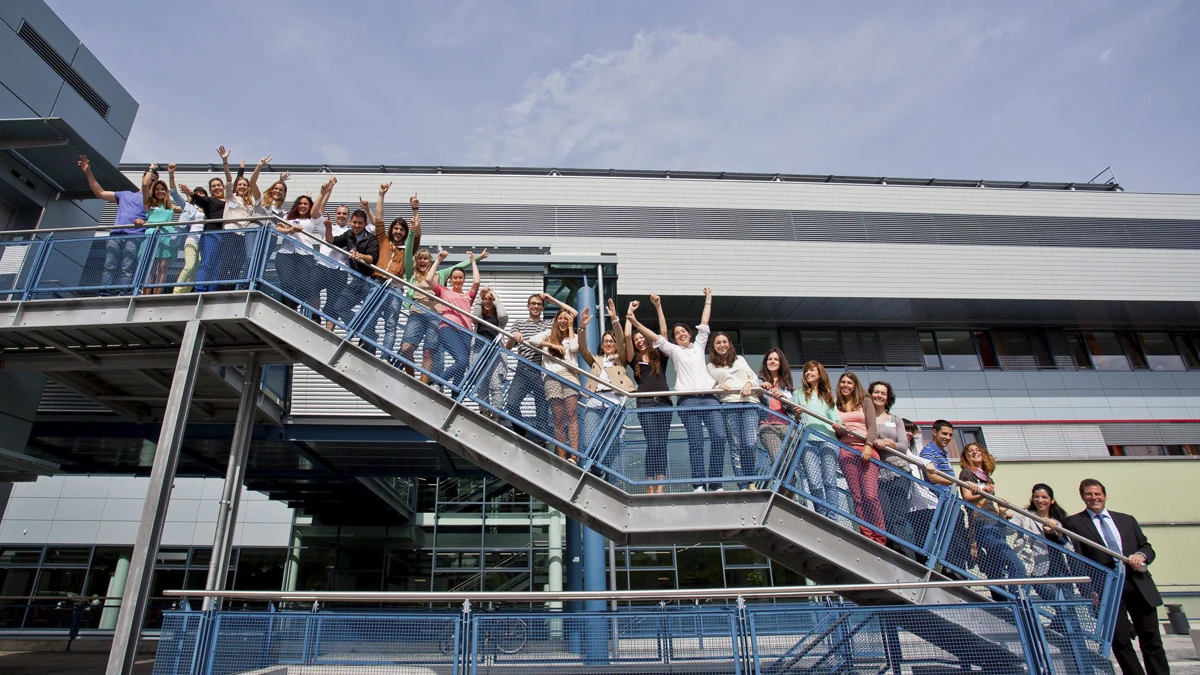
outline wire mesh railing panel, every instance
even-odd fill
[[[1090,621],[1094,623],[1097,608],[1090,600],[1074,600],[1040,601],[1035,599],[1032,604],[1036,634],[1039,639],[1040,649],[1051,672],[1055,675],[1112,675],[1114,668],[1108,656],[1110,646],[1091,637],[1091,633],[1086,627]]]
[[[1092,580],[1086,583],[1034,584],[1029,588],[1031,600],[1041,603],[1063,600],[1085,600],[1092,610],[1079,614],[1077,626],[1081,633],[1106,644],[1116,619],[1111,603],[1120,599],[1120,574],[1118,570],[1102,566],[1064,546],[1015,525],[991,510],[976,507],[957,498],[950,505],[945,523],[939,528],[940,540],[937,558],[943,566],[965,577],[983,580],[1029,577],[1084,576]],[[996,599],[1014,598],[1018,589],[990,585],[988,589]],[[1019,553],[1030,548],[1033,554],[1022,557]]]
[[[139,281],[146,294],[173,293],[178,284],[187,267],[186,247],[189,239],[199,237],[184,231],[179,231],[173,226],[158,228],[157,232],[148,232],[143,256],[144,276]],[[259,237],[257,232],[242,235],[246,246],[256,245]],[[243,273],[245,278],[250,276],[247,270],[240,269],[234,270],[231,266],[230,274]],[[248,259],[247,252],[243,251],[242,257]]]
[[[193,675],[197,659],[202,626],[205,618],[203,614],[198,612],[164,612],[153,669],[153,675]]]
[[[703,489],[773,489],[778,463],[795,438],[798,428],[792,420],[756,403],[725,403],[715,406],[642,406],[624,409],[619,439],[607,447],[596,461],[611,481],[628,492],[677,492]]]
[[[28,286],[31,276],[36,269],[39,256],[44,246],[41,240],[27,241],[10,241],[0,242],[0,300],[19,299]]]
[[[109,235],[100,237],[82,237],[73,239],[49,238],[42,263],[35,276],[34,287],[35,297],[72,297],[102,295],[130,295],[133,291],[139,266],[145,256],[146,237],[142,235]]]
[[[790,673],[867,673],[894,672],[982,671],[999,674],[1029,674],[1027,645],[1013,605],[934,607],[830,607],[815,604],[811,607],[751,608],[747,611],[755,675]]]
[[[603,611],[572,613],[481,613],[471,617],[470,672],[483,672],[493,668],[516,672],[574,670],[591,673],[630,672],[630,668],[638,668],[640,672],[667,672],[681,668],[690,673],[718,675],[740,673],[740,637],[736,614],[733,610],[653,611]]]
[[[307,671],[333,674],[376,672],[403,673],[457,672],[462,642],[460,617],[456,614],[396,613],[359,614],[355,613],[223,612],[217,617],[205,672],[210,675],[226,675],[281,666],[303,667]]]

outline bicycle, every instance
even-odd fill
[[[479,653],[488,654],[501,653],[507,655],[517,654],[524,649],[528,642],[528,624],[520,617],[497,617],[483,620],[474,624],[481,631],[479,642]],[[450,626],[439,642],[439,651],[447,656],[453,652],[455,636],[454,626]]]

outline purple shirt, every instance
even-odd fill
[[[141,192],[125,191],[118,191],[114,193],[118,206],[114,224],[118,225],[133,224],[135,220],[139,218],[145,221],[147,216]],[[134,227],[113,229],[111,234],[144,234],[146,227]]]

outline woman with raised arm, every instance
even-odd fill
[[[585,338],[579,340],[579,352],[585,364],[589,366],[596,379],[588,379],[585,388],[598,395],[587,398],[584,404],[582,440],[585,445],[592,443],[596,432],[603,417],[604,405],[601,398],[623,407],[627,397],[617,390],[634,391],[634,384],[627,374],[626,347],[625,340],[615,302],[610,297],[607,301],[607,311],[612,325],[601,337],[599,354],[592,354]],[[622,444],[619,440],[617,449],[604,458],[598,458],[611,467],[621,453]],[[579,329],[582,334],[590,320],[589,315],[581,316]]]
[[[626,334],[632,337],[626,341],[626,361],[633,364],[634,375],[640,393],[665,392],[670,390],[666,377],[668,357],[653,347],[652,340],[645,335],[666,334],[667,326],[658,295],[651,295],[650,299],[657,311],[659,330],[657,334],[643,330],[634,313],[640,306],[639,301],[632,301],[628,307],[626,318]],[[658,482],[648,486],[648,494],[661,494],[664,489],[664,482],[669,474],[667,448],[672,415],[673,402],[669,396],[637,397],[638,418],[646,443],[644,463],[646,479]]]
[[[143,202],[147,211],[146,226],[146,242],[153,241],[150,237],[160,230],[165,236],[158,236],[148,280],[150,284],[166,284],[167,269],[170,263],[177,255],[179,241],[173,235],[176,229],[172,223],[176,214],[181,213],[183,209],[171,203],[167,184],[157,178],[158,164],[152,163],[142,179],[142,192]],[[161,294],[165,292],[163,286],[146,289],[146,294]]]
[[[968,519],[970,539],[970,556],[978,565],[984,578],[1018,578],[1024,575],[1025,569],[1017,555],[1008,544],[1006,530],[998,520],[968,510]],[[998,508],[996,503],[983,495],[995,495],[995,483],[992,476],[996,466],[995,459],[982,444],[973,442],[964,446],[960,460],[961,471],[958,477],[961,481],[968,483],[970,487],[960,487],[961,498],[982,510],[1004,519],[1010,519],[1015,514],[1004,508]],[[952,562],[966,570],[970,562],[961,550],[956,556],[952,550]],[[993,599],[1003,598],[993,590]]]
[[[758,409],[744,404],[757,402],[752,390],[760,385],[757,375],[745,359],[736,353],[736,349],[727,334],[719,332],[712,336],[707,369],[709,375],[715,382],[717,387],[729,393],[719,394],[721,404],[734,404],[723,411],[732,435],[731,465],[735,475],[742,477],[756,475],[757,449]],[[736,484],[743,490],[751,488],[749,481],[741,481]]]
[[[725,421],[717,407],[721,403],[714,394],[690,394],[678,396],[679,416],[684,426],[689,449],[689,460],[696,493],[708,490],[723,491],[722,483],[709,483],[707,479],[720,477],[724,471],[726,448]],[[663,335],[654,333],[642,325],[636,324],[645,337],[653,341],[653,347],[674,360],[676,374],[675,391],[709,391],[715,388],[705,364],[705,351],[710,331],[708,323],[711,314],[712,296],[711,288],[704,288],[705,302],[694,343],[687,325],[676,323],[672,330],[676,343],[669,343]],[[705,468],[704,445],[704,431],[707,427],[710,444],[707,474]]]
[[[192,291],[192,283],[195,279],[200,260],[200,247],[201,233],[204,229],[204,224],[197,222],[206,219],[204,211],[196,204],[184,197],[176,186],[175,177],[176,163],[168,163],[170,195],[175,204],[181,208],[180,222],[194,222],[188,228],[188,233],[184,245],[184,266],[177,279],[177,284],[172,293],[187,293]],[[193,194],[207,199],[208,194],[204,188],[197,187]]]
[[[203,210],[205,220],[219,220],[223,218],[226,204],[226,184],[233,181],[228,164],[229,151],[222,145],[216,150],[222,160],[225,178],[214,177],[209,180],[207,193],[199,188],[193,192],[186,185],[181,183],[179,188],[194,204]],[[217,278],[218,250],[223,237],[219,232],[223,229],[223,225],[217,221],[204,224],[199,241],[199,265],[193,277],[197,284],[193,287],[198,293],[216,289],[207,282]]]
[[[879,483],[879,467],[870,461],[877,456],[874,445],[877,435],[875,406],[855,374],[847,371],[838,380],[836,401],[839,421],[833,428],[842,444],[851,448],[853,452],[843,448],[839,452],[838,461],[848,486],[858,518],[881,531],[887,531],[878,495]],[[885,546],[888,538],[878,532],[860,524],[861,534]]]
[[[576,364],[579,347],[579,340],[574,329],[575,319],[579,313],[568,305],[549,294],[543,293],[543,300],[558,305],[559,311],[553,319],[551,328],[528,338],[530,344],[549,353],[553,358],[543,357],[543,367],[553,375],[545,377],[545,394],[553,419],[555,435],[560,444],[558,456],[567,459],[574,464],[578,464],[577,453],[581,451],[577,405],[578,396],[576,390],[562,381],[579,385],[578,375],[569,367]],[[589,310],[585,308],[582,313],[585,318],[590,316]],[[570,448],[574,451],[569,454],[561,446]]]
[[[259,194],[257,184],[252,184],[252,190],[256,205],[254,211],[256,215],[267,215],[284,218],[289,210],[284,206],[287,196],[287,181],[290,177],[290,172],[281,172],[279,179],[272,183],[265,192]],[[277,225],[277,221],[267,220],[259,223],[273,226]],[[265,159],[270,160],[269,156]]]
[[[451,386],[460,385],[469,363],[472,339],[475,323],[470,313],[472,305],[480,287],[480,277],[475,254],[468,251],[468,259],[472,273],[472,283],[468,291],[463,291],[466,275],[462,269],[454,269],[449,276],[450,286],[445,286],[437,279],[437,267],[447,256],[447,251],[441,251],[436,260],[426,274],[426,281],[438,297],[444,301],[440,308],[443,320],[438,329],[440,353],[435,357],[440,364],[444,354],[449,354],[454,363],[445,371],[444,380]],[[489,252],[485,249],[477,259],[482,260],[487,258]]]
[[[320,199],[316,202],[308,195],[302,195],[296,199],[288,212],[284,215],[285,223],[275,223],[274,230],[290,238],[279,244],[276,254],[276,269],[279,276],[281,289],[296,300],[283,299],[284,303],[307,314],[301,305],[315,311],[320,309],[320,286],[316,283],[317,269],[313,247],[315,242],[304,234],[318,232],[322,226],[322,218],[317,206],[324,203]],[[326,199],[333,185],[328,182],[321,187],[321,193]],[[314,312],[313,317],[319,321],[319,317]]]
[[[493,289],[482,285],[472,309],[474,314],[484,321],[476,323],[476,332],[483,340],[494,342],[500,339],[502,335],[494,326],[503,329],[508,326],[509,316],[502,302]],[[504,410],[506,401],[504,386],[504,375],[507,369],[506,364],[501,360],[496,360],[481,377],[477,394],[496,410]],[[484,414],[501,421],[493,411],[485,410]],[[473,354],[472,359],[481,358],[478,354]],[[480,343],[481,350],[486,343]]]
[[[758,375],[764,389],[763,400],[774,414],[769,414],[764,417],[758,427],[758,439],[768,451],[772,464],[776,461],[786,437],[791,410],[785,407],[783,401],[793,401],[792,391],[793,387],[790,363],[782,350],[776,347],[770,349],[765,356]]]
[[[389,182],[380,185],[372,221],[379,248],[379,258],[374,265],[387,273],[375,271],[372,277],[384,284],[393,277],[405,280],[406,260],[411,260],[411,250],[419,244],[419,227],[410,228],[409,223],[402,217],[396,217],[385,229],[384,222],[384,200],[393,183]],[[384,351],[389,354],[395,354],[398,331],[403,308],[402,296],[403,290],[397,282],[392,293],[379,314],[383,324],[376,355],[383,356]],[[415,195],[410,201],[413,205],[413,225],[418,223]],[[365,212],[369,212],[366,201],[360,197],[360,204]]]
[[[849,510],[837,485],[838,468],[837,463],[838,451],[835,444],[824,439],[836,439],[837,434],[829,420],[835,421],[839,419],[832,386],[828,373],[822,364],[816,361],[808,361],[803,365],[801,388],[795,390],[794,398],[808,413],[802,414],[799,421],[810,433],[801,450],[801,462],[809,495],[825,504],[814,502],[814,508],[821,515],[833,519],[837,516],[828,506],[843,510]]]
[[[430,296],[434,294],[432,287],[427,280],[427,274],[433,263],[433,258],[427,249],[420,249],[411,255],[406,251],[405,259],[407,280],[414,286],[429,293],[417,293],[410,288],[404,292],[411,300],[409,311],[401,342],[400,355],[406,363],[411,364],[418,346],[423,344],[422,371],[421,380],[428,384],[432,375],[442,378],[442,364],[433,358],[438,354],[438,327],[440,323],[440,314],[436,300]],[[464,269],[471,264],[469,260],[465,260],[451,267],[436,270],[437,282],[444,285],[452,272],[457,269]],[[420,236],[420,223],[415,217],[411,235]],[[405,366],[406,371],[413,375],[410,366]]]

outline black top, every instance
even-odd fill
[[[192,202],[204,210],[206,220],[212,220],[224,218],[225,201],[196,194],[192,194]],[[223,224],[219,223],[206,223],[202,228],[206,231],[223,229]]]
[[[495,339],[499,334],[498,330],[482,323],[476,322],[476,333],[490,341]],[[493,324],[500,324],[497,312],[489,315],[481,310],[480,316],[484,319]]]
[[[379,258],[379,246],[378,239],[374,234],[365,229],[360,236],[356,236],[351,228],[339,235],[334,237],[330,243],[346,251],[353,251],[370,256],[372,263]],[[354,270],[366,276],[371,276],[373,272],[371,264],[351,259],[350,264]]]
[[[973,472],[969,469],[963,468],[958,477],[961,481],[980,485],[982,493],[982,486],[990,484],[994,486],[994,482],[989,476],[986,482],[982,480]],[[985,499],[977,505],[980,509],[994,513],[998,513],[995,502]]]
[[[638,384],[638,392],[671,391],[665,375],[669,359],[664,355],[660,356],[660,371],[656,373],[648,362],[641,359],[636,355],[632,363],[635,379]],[[655,397],[651,399],[638,398],[639,405],[643,402],[652,402],[656,404],[670,403],[669,397]]]

